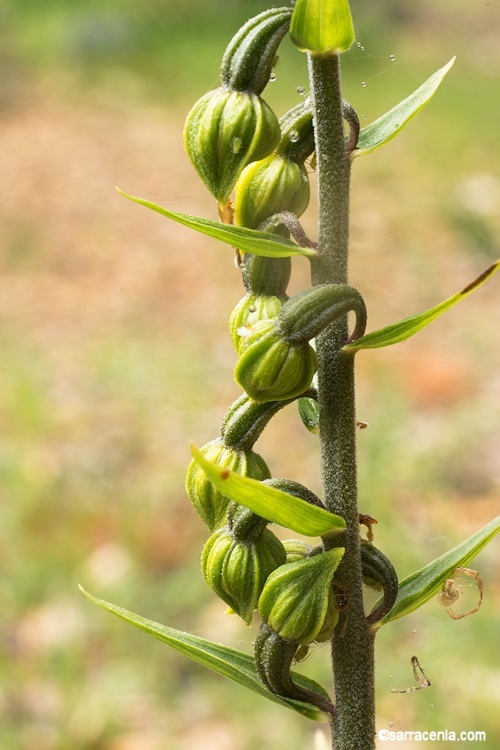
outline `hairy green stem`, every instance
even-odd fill
[[[332,746],[337,750],[373,750],[375,743],[374,663],[373,637],[364,614],[358,516],[355,423],[354,356],[342,355],[341,348],[348,337],[347,322],[345,318],[324,331],[317,339],[318,371],[318,395],[324,500],[328,509],[346,519],[347,531],[345,538],[346,552],[335,576],[335,582],[347,592],[347,604],[332,640],[332,655],[334,676],[336,712],[332,725]],[[308,58],[314,118],[318,181],[319,221],[319,255],[312,265],[312,280],[314,285],[327,283],[348,284],[350,159],[346,150],[343,123],[339,56],[312,56]]]

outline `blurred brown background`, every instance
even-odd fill
[[[185,497],[183,486],[190,438],[201,445],[217,435],[220,419],[239,391],[231,380],[235,356],[226,331],[228,314],[244,292],[229,249],[120,198],[114,186],[180,211],[214,217],[214,205],[182,151],[182,121],[197,97],[217,85],[219,61],[231,36],[247,18],[268,7],[265,2],[84,0],[0,0],[0,573],[2,668],[0,675],[0,745],[3,750],[268,750],[312,748],[314,725],[207,672],[94,607],[77,592],[78,583],[100,596],[158,621],[249,651],[254,637],[204,586],[197,561],[207,533]],[[354,162],[351,282],[365,295],[372,329],[433,305],[462,288],[499,256],[500,9],[495,3],[448,0],[413,3],[352,1],[358,43],[344,58],[344,92],[366,125],[407,95],[456,53],[457,62],[428,108],[384,149]],[[406,345],[358,356],[358,413],[371,426],[359,435],[361,510],[377,517],[376,543],[391,557],[401,577],[450,548],[500,512],[500,383],[498,278]],[[499,549],[496,541],[474,562],[485,582],[485,600],[479,613],[454,623],[436,601],[379,633],[379,728],[487,730],[486,749],[499,747],[500,672],[498,663]],[[275,475],[292,477],[320,492],[317,439],[306,432],[293,409],[280,414],[257,445]],[[264,95],[280,115],[299,100],[297,86],[307,87],[304,57],[285,39],[277,76]],[[407,696],[389,693],[413,685],[409,657],[417,653],[433,687]],[[328,649],[319,649],[303,666],[308,673],[330,686]],[[297,260],[291,289],[307,286],[307,261]],[[303,219],[314,236],[314,205]],[[463,597],[475,603],[473,587]]]

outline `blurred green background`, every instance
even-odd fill
[[[188,213],[214,216],[214,205],[182,152],[182,122],[193,101],[217,84],[219,61],[230,37],[248,17],[268,7],[267,2],[174,0],[0,0],[0,606],[1,610],[0,739],[1,750],[300,750],[312,747],[316,726],[203,670],[94,607],[79,594],[76,585],[158,621],[249,651],[257,628],[247,630],[202,584],[198,556],[207,534],[183,493],[189,438],[203,444],[217,435],[220,419],[238,391],[231,378],[235,357],[226,332],[227,318],[243,291],[229,250],[117,197],[114,186]],[[459,59],[432,103],[404,133],[382,150],[354,163],[351,282],[366,296],[371,329],[435,304],[464,286],[499,256],[500,7],[494,2],[352,0],[358,44],[344,58],[344,92],[366,124],[395,104],[456,53]],[[358,414],[371,425],[359,435],[361,511],[377,517],[376,543],[392,558],[401,577],[450,548],[500,512],[500,381],[498,279],[411,342],[385,351],[358,355]],[[488,750],[500,747],[499,558],[497,540],[474,562],[485,583],[484,603],[478,614],[453,622],[437,601],[381,631],[378,640],[378,728],[486,730]],[[320,492],[317,439],[305,432],[293,409],[280,414],[257,445],[275,475],[292,477]],[[275,82],[264,93],[279,115],[299,100],[298,86],[307,87],[304,57],[285,40]],[[417,654],[433,686],[404,696],[389,691],[413,685],[410,657]],[[329,687],[329,656],[324,647],[305,662],[303,669]],[[307,263],[297,260],[292,283],[294,291],[307,285]],[[463,607],[475,605],[476,591],[464,588]],[[314,205],[303,220],[314,235]]]

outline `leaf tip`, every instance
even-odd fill
[[[498,271],[500,264],[500,258],[491,265],[473,281],[463,289],[461,290],[460,295],[463,296],[467,295],[478,287],[482,284]]]

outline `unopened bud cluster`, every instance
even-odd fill
[[[274,8],[251,19],[231,40],[221,64],[221,87],[204,95],[189,113],[185,128],[185,148],[199,175],[219,203],[219,214],[226,223],[290,238],[304,235],[298,220],[309,204],[310,188],[306,162],[315,150],[311,105],[307,98],[279,120],[261,96],[276,63],[278,46],[289,28],[293,8]],[[340,617],[332,579],[344,553],[343,547],[313,546],[298,540],[281,541],[268,527],[268,521],[223,495],[211,482],[200,464],[194,458],[187,470],[186,489],[191,502],[211,533],[202,551],[203,578],[232,611],[249,624],[256,609],[263,623],[255,647],[256,668],[265,686],[279,694],[315,703],[330,711],[331,705],[324,697],[300,690],[289,675],[292,661],[301,657],[310,644],[331,638]],[[254,451],[254,444],[273,416],[283,407],[304,395],[315,398],[311,383],[317,367],[314,338],[332,324],[353,311],[356,319],[352,339],[362,336],[366,322],[366,310],[360,293],[348,286],[329,284],[316,286],[289,297],[287,290],[291,274],[291,257],[269,257],[238,252],[245,294],[230,315],[229,330],[237,355],[234,377],[244,393],[230,406],[222,422],[219,436],[201,449],[201,455],[222,470],[255,479],[310,504],[322,507],[322,501],[304,486],[291,480],[273,478],[264,459]]]

